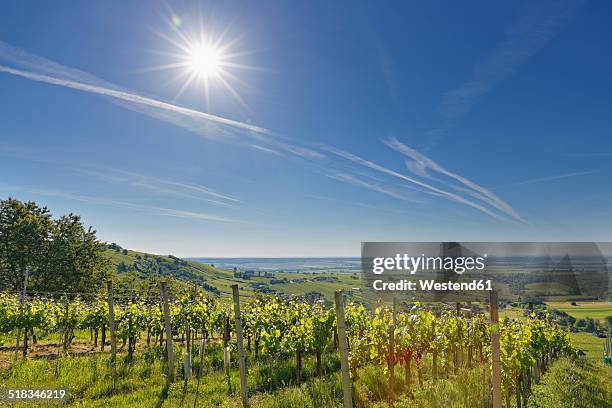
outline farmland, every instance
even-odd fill
[[[556,302],[547,302],[547,306],[551,309],[556,309],[564,312],[578,319],[581,318],[590,318],[598,320],[602,320],[612,316],[612,302],[596,301],[575,301],[573,306],[571,302]]]

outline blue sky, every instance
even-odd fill
[[[127,2],[15,2],[4,5],[0,30],[0,194],[47,205],[57,215],[73,211],[97,229],[99,238],[138,250],[185,256],[358,256],[361,241],[447,241],[612,240],[612,137],[611,28],[608,21],[612,5],[602,1],[564,1],[524,2],[419,2],[332,4],[328,2]],[[195,47],[203,36],[218,43],[226,74],[211,76],[208,89],[200,76],[182,89],[193,66],[162,68],[186,60],[186,48]]]

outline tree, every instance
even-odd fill
[[[53,220],[47,207],[40,207],[34,202],[23,203],[17,199],[0,200],[0,287],[15,291],[22,290],[26,269],[29,273],[28,289],[38,291],[92,292],[97,290],[110,274],[110,262],[103,256],[104,244],[97,239],[95,229],[84,227],[79,216],[74,214],[69,214]]]
[[[53,226],[49,210],[45,207],[41,208],[33,202],[22,203],[18,200],[10,198],[5,201],[0,201],[0,285],[11,290],[22,290],[26,269],[32,274],[37,272],[44,263],[47,241]]]

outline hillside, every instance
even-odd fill
[[[203,289],[220,296],[226,296],[231,294],[231,285],[238,284],[241,289],[241,296],[250,297],[257,291],[287,295],[292,294],[310,297],[314,300],[322,298],[329,302],[333,301],[333,292],[338,289],[348,289],[359,285],[359,278],[350,274],[333,272],[317,273],[282,272],[246,274],[242,271],[237,271],[222,269],[202,262],[184,260],[171,255],[156,255],[125,249],[116,244],[109,244],[105,250],[108,258],[119,276],[130,274],[135,275],[142,279],[159,278],[172,278],[186,284],[196,284]]]

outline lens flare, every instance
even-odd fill
[[[171,17],[171,21],[174,26],[178,28],[180,28],[182,25],[182,20],[179,16],[175,15],[172,15]]]

